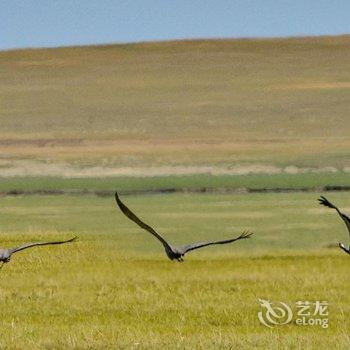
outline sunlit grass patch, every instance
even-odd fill
[[[227,236],[247,227],[256,233],[251,239],[221,247],[212,247],[188,254],[184,263],[173,262],[167,259],[159,242],[122,215],[116,207],[113,198],[63,196],[59,197],[6,197],[0,199],[2,207],[12,209],[0,213],[2,246],[10,246],[29,241],[67,238],[77,233],[81,239],[68,245],[36,248],[18,253],[0,272],[0,305],[2,320],[0,348],[92,348],[97,349],[116,348],[203,348],[222,349],[231,347],[290,348],[346,348],[349,341],[349,325],[350,286],[347,282],[349,258],[336,247],[327,249],[326,245],[347,239],[344,224],[335,216],[324,215],[328,208],[309,213],[317,204],[313,194],[300,194],[182,195],[178,194],[158,196],[125,196],[124,201],[170,240],[180,244]],[[291,324],[270,329],[260,324],[257,316],[260,298],[292,304],[299,300],[327,300],[329,304],[329,329]],[[341,206],[347,203],[341,194],[333,193],[329,196]],[[214,209],[224,212],[224,217],[209,215],[204,221],[202,216]],[[238,216],[249,211],[262,213],[250,218]],[[43,214],[53,212],[59,213],[48,222]],[[298,203],[306,209],[294,210]],[[39,209],[40,215],[35,215],[34,207]],[[172,218],[166,215],[171,212],[176,213]],[[194,213],[194,217],[180,214]],[[65,229],[69,221],[71,230]]]

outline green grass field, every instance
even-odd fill
[[[159,242],[127,219],[117,208],[113,198],[90,196],[45,196],[1,197],[0,204],[2,209],[0,214],[2,246],[20,245],[24,241],[67,238],[77,233],[79,241],[68,246],[40,247],[17,254],[1,271],[0,304],[1,314],[0,347],[5,349],[72,348],[90,349],[123,348],[176,348],[180,349],[207,348],[257,348],[326,349],[330,347],[346,349],[349,343],[349,322],[350,286],[348,280],[349,258],[335,246],[339,240],[347,243],[348,237],[344,225],[334,212],[317,204],[315,194],[183,194],[124,196],[123,201],[174,244],[235,236],[247,228],[255,233],[253,238],[222,247],[213,247],[189,253],[183,263],[168,261]],[[325,300],[329,302],[329,327],[286,325],[270,329],[260,324],[257,317],[259,309],[258,298],[285,302],[292,305],[299,300]],[[329,193],[328,197],[349,212],[346,199],[338,193]]]
[[[301,190],[319,192],[323,190],[328,191],[335,187],[341,189],[348,190],[350,186],[350,176],[346,173],[339,172],[334,174],[327,173],[319,174],[272,174],[274,175],[262,174],[236,175],[237,176],[223,175],[213,175],[207,174],[179,176],[178,175],[145,177],[79,178],[41,177],[14,177],[0,178],[0,194],[22,193],[25,194],[65,193],[109,195],[118,190],[124,193],[153,192],[155,193],[164,191],[185,192],[198,192],[202,191],[213,192],[236,192],[260,190],[275,191],[282,190]]]

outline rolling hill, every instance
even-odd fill
[[[85,177],[158,175],[204,173],[234,175],[252,173],[325,173],[348,172],[350,168],[350,121],[348,114],[350,103],[350,36],[277,39],[192,40],[135,44],[4,51],[0,52],[0,143],[0,176],[52,176]]]

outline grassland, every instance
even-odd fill
[[[339,189],[348,190],[350,185],[350,177],[348,173],[339,172],[333,173],[312,174],[308,173],[300,174],[260,174],[238,175],[234,176],[226,175],[216,175],[204,174],[180,176],[176,175],[144,177],[78,178],[44,177],[10,177],[0,178],[0,194],[4,195],[9,194],[57,194],[64,193],[108,195],[112,194],[117,190],[123,193],[158,192],[237,192],[266,190],[268,192],[288,190],[298,190],[318,192],[332,190],[335,186]]]
[[[32,240],[80,235],[80,241],[69,246],[39,248],[17,254],[1,271],[0,303],[1,311],[0,348],[9,349],[77,348],[84,349],[132,349],[167,348],[190,349],[258,348],[325,349],[329,348],[346,349],[349,343],[349,325],[350,286],[347,282],[349,258],[336,247],[336,242],[348,240],[344,227],[333,211],[317,206],[315,195],[301,193],[281,194],[190,194],[124,196],[125,202],[175,244],[234,235],[247,228],[255,232],[254,238],[230,246],[209,248],[189,254],[182,264],[167,260],[159,243],[128,220],[118,211],[112,198],[89,196],[4,197],[0,199],[2,209],[0,214],[2,245],[9,246]],[[257,316],[259,309],[258,298],[287,302],[292,305],[299,300],[328,300],[330,327],[287,325],[269,329],[259,323]],[[330,193],[329,197],[348,211],[348,201],[338,193]]]
[[[337,248],[338,241],[349,242],[345,228],[335,212],[317,205],[317,196],[333,186],[350,187],[350,118],[350,36],[333,37],[249,40],[207,40],[12,51],[0,51],[0,224],[1,246],[12,246],[26,241],[79,235],[81,241],[67,246],[39,248],[18,253],[0,272],[0,349],[165,349],[225,349],[229,348],[296,349],[349,349],[350,309],[349,258]],[[208,248],[188,254],[183,264],[167,261],[159,243],[128,220],[117,210],[112,193],[118,189],[126,202],[175,244],[229,237],[247,229],[255,232],[254,238],[228,246]],[[330,327],[286,325],[270,329],[260,324],[257,317],[259,298],[293,304],[299,300],[328,300]],[[328,192],[327,196],[349,213],[350,208],[345,194]],[[257,189],[303,189],[306,193],[248,193]],[[186,190],[181,193],[149,194],[162,190]],[[210,193],[193,193],[203,189],[215,190]]]
[[[350,36],[262,40],[208,40],[32,50],[6,51],[0,53],[0,142],[1,148],[0,175],[13,169],[13,175],[34,175],[38,171],[43,175],[79,175],[82,168],[91,176],[101,177],[110,169],[128,168],[131,176],[135,167],[208,166],[221,170],[250,165],[289,166],[318,168],[331,167],[341,171],[350,167],[349,140]],[[170,175],[176,174],[177,169],[166,169]]]

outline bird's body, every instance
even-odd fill
[[[10,261],[10,259],[11,255],[9,250],[7,249],[0,249],[0,262],[6,263]]]
[[[62,244],[71,242],[75,241],[78,237],[75,237],[68,240],[62,241],[41,242],[29,243],[17,247],[6,249],[0,249],[0,262],[4,263],[8,263],[10,261],[12,254],[23,250],[26,249],[37,246],[52,245]]]
[[[136,216],[119,198],[118,193],[116,193],[115,196],[116,201],[120,209],[128,218],[134,222],[139,226],[149,232],[153,235],[163,244],[167,257],[171,260],[176,260],[182,262],[184,256],[187,252],[207,246],[211,245],[224,244],[231,243],[238,240],[248,238],[252,235],[252,233],[244,232],[239,236],[235,238],[226,240],[209,242],[199,243],[195,243],[180,247],[176,247],[172,246],[157,232],[150,226],[145,223]]]
[[[320,204],[325,206],[336,210],[344,222],[348,230],[350,236],[350,218],[341,212],[335,205],[328,201],[325,197],[321,196],[319,200],[318,198],[319,204]],[[339,243],[339,247],[348,254],[350,254],[350,246],[347,248],[343,243]]]
[[[183,255],[176,247],[172,247],[170,246],[164,245],[164,247],[166,254],[170,260],[174,260],[175,259],[179,261],[183,261]]]

